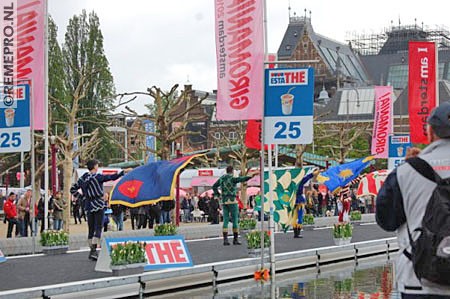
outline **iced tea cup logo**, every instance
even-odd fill
[[[14,124],[14,122],[15,110],[10,108],[4,110],[5,116],[5,120],[7,128],[8,127],[12,127]]]
[[[294,100],[294,95],[290,94],[284,94],[281,96],[281,100],[282,110],[283,115],[291,115],[292,113],[293,104]]]
[[[402,157],[403,156],[404,148],[401,146],[397,148],[397,151],[398,157]]]

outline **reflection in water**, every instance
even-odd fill
[[[383,259],[378,258],[371,261],[356,265],[352,262],[343,263],[322,267],[319,272],[315,269],[302,270],[277,274],[275,283],[263,283],[252,280],[244,280],[236,282],[224,284],[219,284],[217,289],[209,288],[205,288],[202,290],[192,290],[181,292],[174,294],[165,294],[163,298],[183,298],[248,299],[271,298],[291,298],[295,299],[314,298],[320,299],[337,298],[376,299],[400,298],[400,295],[395,291],[393,270],[392,263]]]
[[[353,271],[355,272],[339,272],[312,280],[304,282],[300,282],[279,286],[279,298],[291,298],[295,299],[312,298],[361,298],[379,299],[396,298],[399,294],[393,294],[393,276],[391,263],[383,266]]]

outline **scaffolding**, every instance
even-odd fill
[[[400,25],[387,27],[380,33],[372,33],[368,34],[364,33],[355,33],[347,34],[347,40],[354,51],[363,56],[374,55],[378,55],[398,53],[408,52],[408,41],[413,40],[435,41],[440,49],[446,49],[450,48],[450,33],[447,27],[442,25],[441,26],[427,27],[415,25]]]

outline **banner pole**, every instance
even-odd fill
[[[45,158],[44,165],[45,163],[44,176],[44,187],[45,191],[44,198],[44,229],[47,230],[48,228],[48,212],[49,198],[48,194],[49,184],[49,168],[48,166],[49,162],[48,153],[49,149],[48,126],[49,117],[48,112],[48,0],[46,0],[44,4],[45,6],[44,27],[45,25],[44,34],[44,76],[45,80],[44,89],[44,118],[45,116],[44,125],[44,152]],[[66,223],[67,231],[69,230],[68,223]]]

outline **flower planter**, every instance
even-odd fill
[[[261,255],[261,248],[251,249],[249,247],[248,251],[249,257],[260,257]],[[264,249],[264,255],[267,256],[269,255],[270,251],[270,249],[266,247]]]
[[[134,264],[122,265],[111,266],[111,271],[112,269],[113,276],[125,276],[130,275],[139,274],[144,272],[144,269],[145,263],[138,263]]]
[[[42,252],[47,255],[54,255],[63,254],[67,252],[69,247],[68,245],[60,245],[56,246],[43,246],[42,248]]]
[[[333,238],[335,245],[338,246],[347,245],[351,243],[351,237],[347,238]]]

